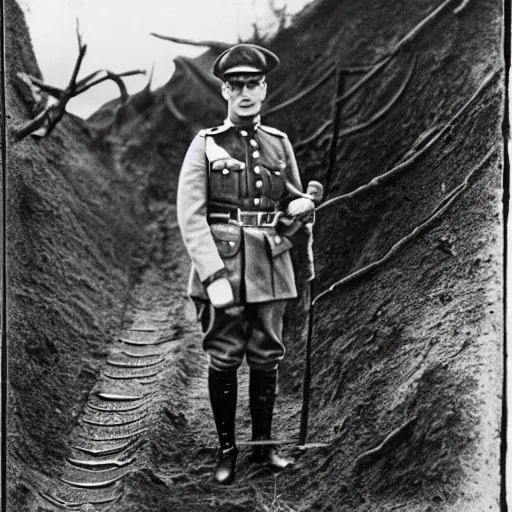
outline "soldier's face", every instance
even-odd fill
[[[265,77],[241,76],[237,76],[229,79],[222,85],[222,94],[228,103],[228,113],[231,118],[233,115],[237,117],[255,117],[260,111],[267,92],[267,85],[265,81]]]

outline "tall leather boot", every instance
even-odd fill
[[[277,377],[277,368],[276,370],[264,371],[250,370],[250,377],[249,389],[250,401],[250,407],[252,422],[253,441],[264,441],[271,440],[271,430],[273,411],[276,393]],[[279,456],[276,446],[268,445],[256,445],[253,449],[253,460],[257,462],[265,463],[276,469],[283,469],[289,465],[291,461]]]
[[[219,371],[209,367],[208,383],[211,405],[219,439],[220,447],[218,461],[214,475],[215,480],[221,484],[227,485],[233,482],[235,477],[235,469],[236,459],[238,452],[235,442],[235,422],[237,398],[237,371]]]

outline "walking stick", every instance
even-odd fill
[[[315,305],[314,298],[315,284],[313,279],[310,285],[310,301],[308,315],[308,328],[306,345],[302,400],[302,405],[300,423],[299,442],[299,446],[303,446],[306,444],[308,427],[311,377],[311,358],[312,342],[314,323],[314,311]],[[338,69],[336,73],[336,80],[332,114],[332,136],[329,154],[329,162],[326,174],[324,192],[324,196],[327,196],[328,189],[331,181],[331,177],[336,161],[339,127],[340,129],[340,116],[343,103],[336,100],[341,96],[344,86],[344,82],[342,72]]]
[[[299,441],[299,445],[306,445],[307,436],[309,411],[310,383],[311,381],[311,347],[314,319],[314,305],[311,299],[314,293],[314,282],[311,282],[310,287],[310,301],[308,315],[308,329],[306,347],[305,362],[302,397],[302,406],[300,422]]]

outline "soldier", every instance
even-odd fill
[[[212,409],[220,444],[219,458],[214,477],[218,483],[229,484],[234,480],[237,451],[235,440],[235,419],[237,396],[237,371],[245,355],[250,369],[249,394],[253,439],[257,441],[271,440],[271,425],[276,390],[278,365],[285,353],[282,337],[283,318],[287,300],[297,297],[294,268],[290,251],[295,239],[307,244],[311,234],[311,219],[316,201],[321,200],[322,186],[317,182],[310,182],[307,194],[303,192],[296,161],[291,144],[285,133],[260,123],[260,111],[267,92],[265,76],[280,63],[275,54],[257,45],[238,44],[223,52],[214,63],[213,74],[222,80],[221,94],[227,102],[228,117],[221,126],[203,130],[193,139],[185,157],[179,179],[177,205],[178,219],[183,238],[192,262],[188,293],[195,301],[204,334],[203,347],[209,357],[208,387]],[[282,470],[290,462],[280,456],[274,446],[263,444],[254,446],[252,459]]]

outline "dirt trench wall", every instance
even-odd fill
[[[344,277],[375,263],[410,235],[412,239],[384,263],[317,302],[315,313],[311,440],[334,440],[319,461],[313,453],[304,460],[315,467],[314,478],[289,479],[290,500],[312,510],[377,510],[399,504],[410,510],[499,510],[501,398],[503,371],[503,300],[502,133],[503,98],[502,3],[475,1],[461,5],[453,1],[409,41],[387,64],[343,103],[336,164],[327,198],[351,192],[401,164],[394,175],[318,212],[316,230],[317,294]],[[276,83],[295,73],[304,89],[326,70],[329,60],[344,66],[345,93],[372,69],[361,65],[378,61],[440,2],[375,2],[363,8],[359,2],[314,4],[292,31],[279,36],[273,45],[285,55]],[[331,116],[333,77],[299,103],[269,117],[293,135],[304,178],[326,180],[331,129],[304,147],[299,143]],[[289,350],[282,374],[291,394],[299,393],[303,348],[296,331],[287,342],[298,350]],[[394,106],[366,128],[349,133],[391,102]],[[444,206],[455,190],[460,192],[444,211]],[[296,325],[300,317],[290,317],[289,327]],[[286,58],[286,48],[293,48],[291,59]],[[403,87],[403,91],[396,101],[392,98]],[[441,208],[442,214],[428,221]]]
[[[313,346],[313,380],[309,440],[331,442],[329,447],[304,452],[296,468],[279,476],[280,499],[296,510],[384,511],[398,507],[412,511],[498,510],[502,356],[502,162],[501,126],[503,97],[502,6],[498,1],[438,2],[427,0],[363,3],[326,0],[311,3],[292,26],[268,45],[281,56],[281,65],[270,77],[267,110],[314,84],[333,61],[344,67],[345,93],[406,35],[440,5],[446,7],[343,103],[338,150],[327,198],[349,193],[401,163],[395,175],[319,211],[315,231],[318,294],[334,282],[381,259],[398,243],[397,251],[371,271],[332,292],[316,304]],[[150,259],[162,269],[189,264],[176,229],[174,200],[179,169],[188,142],[199,127],[216,124],[224,118],[223,104],[212,85],[185,59],[177,59],[177,71],[168,84],[155,92],[146,90],[132,97],[122,116],[115,115],[116,101],[108,103],[84,124],[69,116],[47,141],[9,142],[9,257],[20,264],[10,267],[9,341],[11,382],[11,459],[16,477],[24,468],[39,468],[49,475],[58,464],[74,416],[61,411],[80,411],[112,333],[121,321],[127,290]],[[326,183],[331,128],[307,144],[301,143],[331,117],[333,74],[301,100],[263,118],[266,123],[286,130],[295,146],[304,181],[315,178]],[[300,400],[304,350],[304,301],[288,311],[286,337],[288,352],[280,373],[281,404]],[[10,0],[7,12],[8,43],[27,56],[11,63],[36,73],[37,69],[18,7]],[[11,75],[7,91],[12,124],[28,116],[33,105],[29,91]],[[30,478],[13,487],[18,503],[22,503]],[[206,71],[214,56],[211,52],[194,63]],[[298,421],[294,410],[281,424]],[[132,257],[142,241],[146,245],[138,258]],[[142,239],[143,226],[152,233]]]
[[[8,488],[11,493],[10,510],[26,510],[25,499],[33,489],[38,473],[55,476],[66,450],[66,438],[96,378],[99,363],[107,352],[111,337],[121,322],[130,286],[137,275],[132,271],[133,257],[140,243],[141,212],[135,180],[128,180],[114,164],[109,154],[93,142],[82,120],[67,115],[48,139],[38,140],[30,137],[17,142],[13,135],[14,128],[27,121],[38,108],[30,90],[16,74],[22,72],[40,76],[23,15],[15,1],[7,0],[5,7],[6,20],[7,88],[7,273],[7,326],[9,387],[8,404]]]

